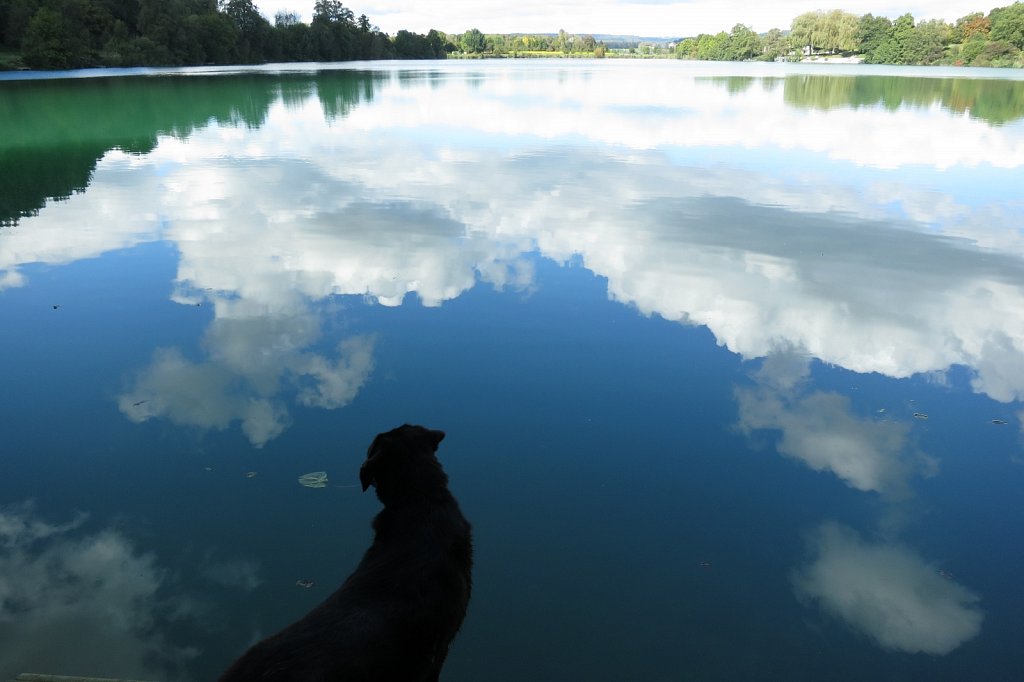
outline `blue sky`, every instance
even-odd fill
[[[553,32],[561,28],[573,33],[605,33],[676,37],[728,30],[737,23],[743,23],[761,32],[774,27],[788,28],[793,18],[803,12],[836,7],[858,14],[871,13],[893,18],[909,11],[918,19],[940,18],[951,21],[975,11],[988,12],[994,4],[973,0],[847,0],[824,5],[818,0],[780,0],[770,3],[754,3],[737,0],[533,0],[510,2],[503,0],[436,0],[430,3],[414,3],[407,0],[367,0],[362,3],[346,3],[357,15],[365,14],[383,31],[394,35],[400,28],[425,33],[430,27],[454,34],[474,27],[486,32]],[[270,20],[278,10],[296,11],[308,22],[311,18],[314,0],[256,0],[256,5]],[[1012,0],[1006,0],[995,5],[1010,5]]]

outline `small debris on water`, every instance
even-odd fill
[[[245,477],[251,479],[256,477],[258,472],[254,471],[250,471],[246,472]]]
[[[914,412],[913,417],[917,419],[925,420],[929,419],[929,417],[926,413]]]
[[[300,587],[308,589],[314,586],[314,581],[306,579],[300,579],[296,581],[296,585]]]
[[[698,565],[703,568],[707,569],[712,567],[712,563],[708,561],[700,561]]]
[[[299,477],[298,482],[305,487],[314,488],[323,488],[327,487],[328,481],[327,473],[322,471],[317,472],[312,472]]]
[[[886,408],[881,408],[877,410],[878,415],[879,414],[883,414],[886,412]]]
[[[211,466],[206,466],[205,465],[204,470],[208,472],[212,472],[213,471],[213,467]]]

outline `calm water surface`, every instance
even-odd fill
[[[353,486],[371,436],[408,420],[448,431],[439,453],[476,535],[476,585],[470,613],[444,670],[446,680],[1024,680],[1024,505],[1024,199],[1024,78],[1008,71],[637,63],[499,61],[130,73],[0,81],[0,677],[27,671],[165,680],[209,680],[250,643],[300,616],[342,582],[369,543],[377,501]],[[329,487],[306,489],[297,477],[326,470]]]

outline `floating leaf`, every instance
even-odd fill
[[[328,483],[327,473],[323,471],[306,473],[298,478],[298,482],[305,487],[316,488],[326,488]]]

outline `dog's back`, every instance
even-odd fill
[[[437,680],[451,642],[464,619],[470,596],[472,556],[470,527],[447,487],[447,478],[434,454],[444,433],[407,425],[375,437],[359,475],[365,491],[372,484],[385,507],[374,520],[375,539],[354,572],[336,592],[296,623],[253,646],[224,673],[220,682],[305,680],[311,682],[322,680],[413,682]]]

